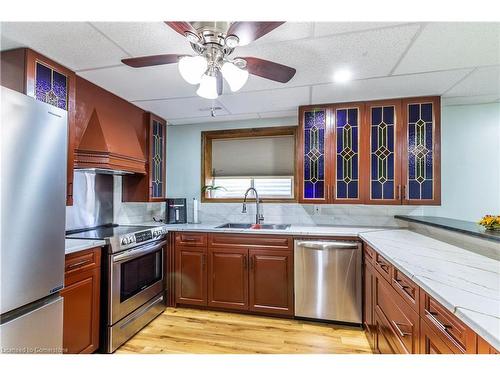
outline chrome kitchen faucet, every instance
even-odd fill
[[[243,205],[242,209],[242,213],[246,213],[247,212],[246,208],[247,196],[250,191],[253,190],[254,192],[256,203],[256,215],[255,224],[260,224],[263,220],[264,222],[264,217],[260,212],[260,201],[258,193],[256,189],[252,187],[251,187],[246,190],[244,197]]]

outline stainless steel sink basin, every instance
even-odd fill
[[[284,230],[290,227],[290,224],[261,224],[257,227],[256,228],[256,224],[236,223],[227,223],[217,227],[217,228],[232,229],[244,229],[263,230],[261,229],[268,230]]]

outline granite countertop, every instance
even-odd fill
[[[476,223],[468,221],[440,217],[428,216],[412,216],[396,215],[395,218],[406,221],[418,223],[449,230],[492,241],[500,243],[500,232],[496,231],[490,231],[486,230]]]
[[[358,237],[360,233],[373,231],[377,231],[397,228],[352,226],[334,226],[320,225],[314,226],[292,225],[289,228],[282,230],[248,229],[234,228],[230,229],[226,228],[217,228],[217,227],[226,223],[214,223],[192,224],[169,224],[163,225],[169,231],[182,231],[217,232],[230,233],[284,235],[305,236],[321,236]],[[138,225],[158,225],[159,223],[155,222],[139,223]]]
[[[106,242],[102,240],[95,240],[75,239],[65,239],[65,255],[95,247],[100,247],[106,245]]]
[[[498,350],[500,350],[500,262],[495,260],[408,230],[387,230],[381,231],[360,233],[360,237],[409,277],[417,284],[465,323]]]

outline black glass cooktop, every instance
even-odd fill
[[[78,231],[79,232],[72,231],[67,233],[65,238],[82,239],[97,239],[101,240],[130,233],[137,232],[148,229],[155,228],[155,226],[145,226],[123,225],[107,225],[93,228],[88,230]]]

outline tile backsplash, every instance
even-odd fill
[[[395,219],[393,215],[423,215],[423,206],[344,205],[319,205],[291,203],[284,204],[268,203],[261,206],[266,223],[283,223],[299,225],[350,225],[373,226],[392,226],[397,227],[408,225]],[[113,222],[119,224],[134,224],[150,222],[155,218],[165,218],[165,203],[128,203],[122,202],[122,178],[118,176],[113,176]],[[202,223],[251,222],[255,221],[255,204],[247,203],[247,213],[242,213],[242,203],[202,203],[199,210],[199,218]],[[187,199],[188,221],[192,221],[192,199]],[[67,214],[71,213],[72,207],[67,207]]]
[[[377,226],[398,226],[405,225],[394,219],[394,215],[422,215],[422,207],[414,207],[375,206],[355,205],[322,205],[288,204],[270,204],[262,204],[262,212],[264,216],[264,222],[277,224],[281,223],[307,225],[348,225]],[[206,203],[200,205],[199,215],[201,222],[207,223],[216,222],[253,222],[255,218],[255,204],[247,204],[247,213],[242,213],[242,203]],[[192,202],[188,202],[188,219],[192,219]]]

